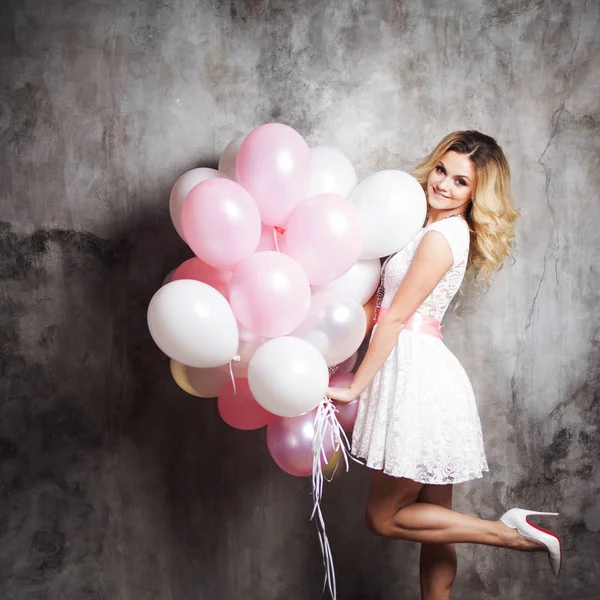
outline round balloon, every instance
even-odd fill
[[[265,426],[277,418],[259,405],[253,397],[246,379],[236,379],[236,388],[235,392],[231,380],[225,384],[218,397],[218,406],[219,414],[228,425],[234,428],[242,430],[254,430]]]
[[[361,258],[370,259],[388,256],[402,249],[422,228],[425,220],[427,207],[425,193],[417,180],[407,173],[396,170],[385,170],[370,175],[359,184],[351,195],[350,200],[358,209],[361,214],[365,237]]]
[[[229,288],[229,283],[233,274],[231,271],[223,271],[210,266],[205,263],[197,257],[193,257],[182,263],[173,273],[171,277],[171,281],[186,279],[190,279],[204,282],[217,290],[226,298],[228,298]]]
[[[381,276],[381,261],[377,258],[375,259],[362,259],[358,261],[343,275],[324,286],[313,286],[313,292],[325,289],[342,294],[357,301],[362,305],[368,302],[376,291],[379,285]]]
[[[232,140],[225,148],[219,160],[218,167],[218,171],[231,180],[235,180],[235,168],[237,155],[245,136],[239,136]]]
[[[337,366],[336,374],[346,374],[351,373],[356,365],[358,358],[358,350],[347,359],[338,365]]]
[[[301,415],[313,409],[321,402],[327,389],[329,377],[328,368],[321,354],[309,342],[293,337],[281,337],[267,341],[255,352],[248,369],[248,382],[254,398],[268,411],[279,416],[289,417]]]
[[[290,257],[279,252],[265,251],[256,253],[245,260],[236,268],[230,283],[230,300],[232,309],[240,324],[261,336],[270,338],[285,335],[294,330],[305,319],[310,303],[310,284],[301,267]]]
[[[360,346],[365,336],[367,324],[364,310],[361,304],[352,299],[328,290],[313,293],[309,310],[306,319],[292,334],[309,342],[318,349],[330,366],[341,363],[350,357]]]
[[[219,178],[201,183],[192,189],[186,197],[182,211],[182,223],[186,241],[190,247],[201,260],[215,268],[223,270],[232,270],[238,263],[252,254],[258,245],[261,233],[261,222],[257,206],[246,190],[236,183],[224,178]]]
[[[299,133],[290,127],[279,123],[269,123],[258,127],[249,133],[243,141],[239,150],[236,161],[236,180],[248,190],[255,200],[260,211],[262,222],[275,226],[285,226],[293,209],[306,197],[311,161],[309,147]]]
[[[204,368],[216,367],[228,363],[236,353],[239,341],[237,323],[229,305],[223,295],[207,284],[191,280],[180,280],[167,283],[155,293],[150,302],[147,315],[149,331],[157,346],[169,357],[188,366]]]
[[[308,199],[301,203],[292,213],[287,226],[285,236],[285,253],[293,258],[301,265],[312,285],[324,285],[343,275],[357,260],[362,249],[363,234],[360,214],[352,204],[340,196],[332,194],[323,194]]]
[[[185,240],[184,234],[181,221],[181,212],[185,198],[190,191],[198,184],[209,179],[220,177],[222,175],[217,170],[210,168],[195,168],[183,174],[176,182],[173,187],[170,195],[169,208],[171,218],[174,226],[181,238]]]
[[[336,194],[346,198],[356,186],[357,178],[355,170],[349,159],[339,150],[331,147],[319,146],[310,149],[311,157],[311,173],[308,193],[308,197],[323,194]]]
[[[223,365],[223,366],[211,368],[197,368],[189,366],[185,367],[189,383],[196,392],[199,397],[208,398],[217,398],[220,392],[230,379],[229,365]]]
[[[200,395],[192,386],[187,375],[186,366],[170,358],[170,370],[173,378],[176,384],[184,391],[189,394],[194,396],[199,397]]]
[[[316,415],[316,409],[300,416],[276,419],[267,426],[267,444],[270,455],[279,467],[286,472],[295,476],[308,476],[312,474],[313,458],[313,441],[315,433],[314,422]],[[334,452],[331,436],[326,435],[324,441],[326,461],[322,459],[323,468]]]

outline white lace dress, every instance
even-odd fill
[[[442,340],[430,335],[403,329],[394,348],[369,386],[360,397],[358,414],[353,434],[352,451],[370,467],[396,477],[404,477],[426,484],[440,484],[457,483],[480,477],[487,467],[479,417],[471,384],[462,366]],[[422,229],[408,245],[389,259],[384,267],[384,295],[381,307],[389,307],[395,294],[407,271],[420,241],[428,231],[438,231],[448,242],[453,254],[453,264],[438,285],[416,311],[440,321],[459,288],[465,273],[469,249],[469,233],[467,224],[462,218],[454,217],[441,220]]]

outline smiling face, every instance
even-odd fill
[[[429,174],[427,182],[427,196],[429,207],[429,223],[446,217],[464,212],[471,201],[475,188],[475,169],[469,157],[465,154],[461,154],[454,151],[448,151],[442,157],[438,163]]]

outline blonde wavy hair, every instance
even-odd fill
[[[430,172],[436,167],[447,152],[452,151],[469,156],[476,172],[474,195],[465,215],[470,231],[471,240],[468,264],[470,277],[474,283],[488,285],[493,275],[502,268],[504,259],[508,256],[512,258],[511,249],[514,236],[515,222],[520,213],[515,207],[510,190],[510,169],[503,151],[494,139],[477,131],[455,131],[444,137],[435,148],[415,169],[413,173],[427,195],[427,182]]]

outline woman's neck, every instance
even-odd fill
[[[463,217],[465,214],[465,207],[458,207],[460,208],[449,210],[438,210],[430,208],[427,216],[425,225],[427,226],[444,219],[451,217]]]

